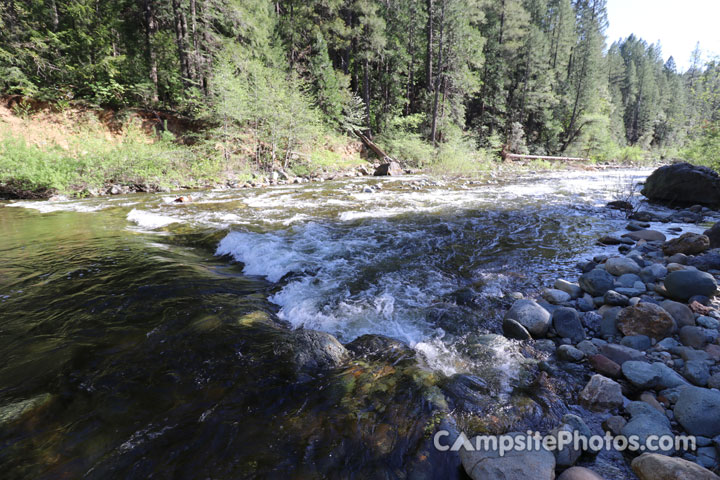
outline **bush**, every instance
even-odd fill
[[[129,185],[157,185],[200,184],[215,179],[220,173],[223,165],[217,157],[202,157],[189,148],[176,144],[168,135],[153,142],[136,123],[130,123],[125,128],[119,140],[107,138],[105,133],[90,126],[85,126],[75,135],[68,136],[68,147],[64,148],[54,145],[39,147],[0,131],[0,180],[6,192],[26,196],[47,196],[55,192],[70,194],[76,194],[86,190],[100,188],[110,183]]]
[[[720,171],[720,122],[715,123],[709,123],[703,126],[700,136],[692,141],[686,148],[681,151],[681,156],[692,163],[709,166]]]

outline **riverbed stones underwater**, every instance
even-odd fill
[[[720,463],[720,376],[720,302],[716,297],[720,265],[713,260],[720,252],[710,248],[719,246],[705,235],[689,233],[668,240],[662,233],[631,223],[624,238],[633,240],[633,245],[619,244],[620,255],[600,257],[579,266],[582,272],[576,283],[558,278],[552,286],[567,293],[565,297],[549,295],[547,289],[541,293],[545,301],[517,300],[504,318],[534,329],[524,341],[530,344],[551,341],[557,346],[551,360],[561,364],[585,365],[587,369],[586,384],[573,401],[600,415],[604,430],[611,435],[638,435],[642,441],[652,435],[696,435],[698,443],[696,450],[670,448],[654,453],[633,452],[624,458],[632,461],[632,469],[641,479],[656,480],[708,478],[720,479],[713,471],[720,471]],[[583,470],[562,469],[574,466],[573,455],[557,452],[555,472],[537,471],[533,478],[553,479],[556,473],[562,478],[602,478],[591,459],[584,459]],[[479,471],[474,457],[463,464],[473,478],[482,478],[472,473]],[[705,233],[720,231],[720,223]],[[528,464],[535,464],[537,459],[528,457]],[[543,343],[542,351],[553,351]],[[513,465],[519,460],[515,457],[510,461]]]

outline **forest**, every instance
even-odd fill
[[[0,7],[0,92],[64,104],[81,101],[117,110],[128,107],[176,112],[207,124],[211,143],[223,142],[222,156],[244,158],[261,166],[288,165],[298,153],[312,150],[324,137],[343,138],[362,131],[407,165],[422,166],[444,155],[486,159],[503,149],[517,153],[583,156],[597,161],[686,158],[702,163],[720,162],[720,59],[704,59],[698,46],[687,71],[679,71],[672,57],[664,61],[661,46],[632,36],[607,45],[605,33],[608,24],[606,0],[175,0],[7,0]]]

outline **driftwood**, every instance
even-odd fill
[[[515,161],[522,160],[536,160],[559,161],[572,161],[587,162],[590,160],[586,158],[571,157],[549,156],[527,155],[516,154],[504,153],[502,158]]]
[[[393,161],[393,159],[386,154],[382,149],[373,142],[365,135],[362,132],[356,131],[356,134],[367,147],[376,154],[379,158],[385,162]]]

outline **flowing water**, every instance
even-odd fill
[[[440,424],[490,432],[520,425],[548,427],[564,412],[569,393],[531,385],[539,353],[499,337],[500,321],[514,291],[532,291],[559,277],[575,278],[574,263],[603,250],[593,245],[595,237],[623,229],[624,218],[602,206],[630,183],[648,175],[646,171],[552,172],[488,185],[414,177],[356,179],[264,189],[194,192],[192,203],[175,203],[173,195],[145,195],[53,202],[4,202],[0,210],[0,463],[4,478],[384,478],[463,478],[456,456],[434,452],[430,436]],[[378,334],[402,341],[413,350],[401,357],[357,356],[330,370],[299,369],[293,362],[293,328],[328,331],[346,344],[366,334]]]

